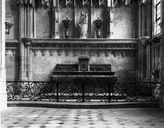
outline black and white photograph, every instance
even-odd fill
[[[0,0],[0,128],[164,128],[164,21],[164,0]]]

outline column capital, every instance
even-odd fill
[[[146,45],[146,42],[150,40],[150,36],[141,36],[143,37],[139,37],[139,39],[142,44],[142,45]]]
[[[30,46],[33,40],[32,38],[21,38],[21,40],[26,46],[26,47]]]

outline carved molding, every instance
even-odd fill
[[[21,40],[27,48],[28,47],[30,46],[33,39],[31,38],[22,38]]]
[[[107,51],[95,50],[81,50],[83,49],[79,50],[81,49],[77,50],[75,50],[69,49],[71,50],[66,49],[68,50],[58,49],[39,49],[41,50],[36,49],[32,49],[33,55],[33,56],[37,56],[40,51],[40,54],[39,55],[45,56],[46,54],[44,53],[49,53],[49,56],[53,56],[55,52],[56,52],[58,56],[65,55],[67,58],[67,56],[71,56],[72,55],[74,57],[82,55],[87,55],[91,57],[91,56],[95,56],[99,57],[105,55],[103,56],[109,57],[107,56],[113,55],[115,58],[116,56],[127,57],[125,56],[135,57],[135,52],[137,51],[119,51],[121,50],[115,51],[109,51],[105,50]]]
[[[33,53],[35,57],[40,50],[42,56],[45,56],[45,53],[48,52],[50,56],[53,56],[56,51],[57,53],[58,57],[59,56],[63,55],[62,54],[66,56],[70,56],[71,52],[74,57],[80,55],[96,56],[99,57],[104,54],[107,58],[110,54],[114,56],[114,57],[119,56],[123,56],[121,57],[130,56],[135,56],[135,52],[137,51],[138,45],[138,39],[119,39],[121,40],[115,39],[94,39],[82,40],[70,39],[66,40],[50,39],[34,39],[31,43],[31,49],[33,52]]]
[[[45,47],[62,48],[86,48],[109,48],[107,49],[113,48],[119,49],[118,48],[124,49],[122,48],[129,49],[135,49],[138,42],[138,39],[33,39],[32,43],[31,41],[31,46],[34,47]]]
[[[17,53],[18,55],[19,43],[17,40],[6,40],[6,49],[5,54],[6,56],[11,55],[10,53],[12,53],[13,56],[16,56]]]
[[[67,56],[71,56],[71,55],[75,57],[81,55],[95,56],[99,57],[103,55],[103,56],[108,57],[111,55],[115,56],[113,57],[119,56],[126,57],[124,56],[129,56],[134,57],[136,54],[138,47],[138,39],[84,39],[86,40],[80,39],[67,39],[69,40],[62,39],[64,40],[58,39],[36,39],[26,38],[22,38],[21,41],[25,43],[25,46],[30,46],[30,48],[32,51],[34,57],[38,55],[39,53],[43,56],[45,56],[47,52],[50,55],[48,56],[53,56],[57,54],[59,56],[63,55]],[[6,55],[7,55],[11,52],[14,56],[19,50],[19,41],[15,40],[10,40],[12,41],[6,41]]]

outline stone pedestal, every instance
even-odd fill
[[[6,85],[6,75],[5,60],[5,1],[1,0],[3,1],[0,1],[0,110],[3,110],[7,108],[7,100]]]

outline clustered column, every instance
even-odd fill
[[[28,81],[32,80],[32,73],[31,62],[30,49],[30,45],[32,41],[33,40],[31,39],[36,37],[36,27],[35,29],[36,22],[35,8],[34,8],[31,6],[26,5],[28,6],[22,5],[20,3],[19,8],[19,27],[20,49],[19,55],[20,57],[20,75],[19,80],[23,81],[30,80]]]
[[[146,3],[140,2],[139,5],[139,20],[138,22],[139,26],[138,33],[140,41],[138,49],[138,79],[140,80],[147,79],[151,79],[151,73],[150,68],[151,68],[149,64],[150,64],[151,61],[150,56],[151,49],[150,47],[150,43],[147,41],[150,39],[151,35],[151,31],[152,27],[151,28],[152,21],[151,23],[152,18],[151,9],[151,1],[147,1]]]

